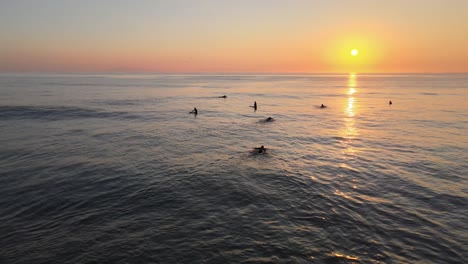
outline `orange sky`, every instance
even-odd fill
[[[212,0],[188,1],[139,1],[114,4],[104,1],[83,1],[77,2],[48,0],[38,2],[11,1],[0,3],[0,72],[42,72],[219,72],[296,73],[319,72],[468,72],[468,1],[459,0],[397,1],[329,1],[322,2],[293,0],[289,1],[240,1],[233,3]],[[359,55],[354,57],[349,54],[352,48],[359,49]]]

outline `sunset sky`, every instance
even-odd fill
[[[462,0],[338,0],[239,0],[233,1],[211,0],[169,0],[165,1],[149,0],[138,0],[132,1],[112,0],[0,0],[0,72],[144,72],[263,73],[382,72],[468,72],[468,0]],[[350,54],[353,48],[359,52],[355,57]]]

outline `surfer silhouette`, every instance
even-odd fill
[[[262,144],[262,146],[258,148],[253,148],[258,152],[256,153],[262,154],[266,153],[266,149]]]

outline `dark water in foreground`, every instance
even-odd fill
[[[468,238],[468,134],[468,75],[336,75],[280,76],[120,75],[100,76],[0,75],[0,263],[466,263]],[[268,147],[267,155],[254,155],[250,150],[261,145]],[[195,106],[200,110],[197,117],[187,114]],[[260,108],[255,112],[249,106],[256,100]],[[277,120],[268,124],[260,121],[270,116]],[[215,98],[226,93],[227,99]],[[323,102],[328,108],[317,108]]]

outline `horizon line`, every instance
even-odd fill
[[[88,72],[84,71],[18,71],[6,71],[4,72],[0,71],[0,75],[9,74],[25,75],[30,74],[60,74],[64,75],[68,74],[75,75],[100,75],[102,74],[107,75],[131,74],[140,75],[347,75],[351,74],[370,75],[418,75],[441,74],[468,74],[468,71],[464,72],[352,72],[354,71],[346,72],[178,72],[146,71],[92,71]]]

